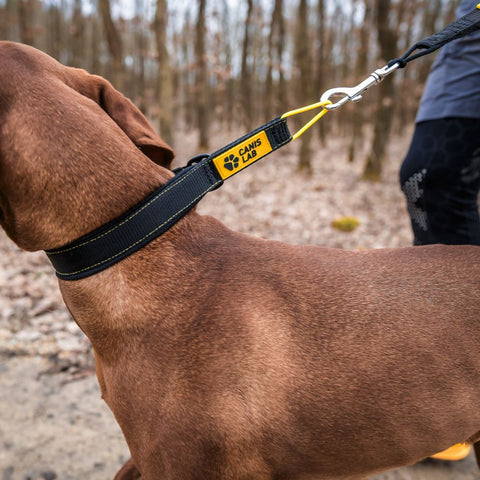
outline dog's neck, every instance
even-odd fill
[[[25,189],[28,189],[29,195],[25,195],[21,187],[4,199],[0,198],[0,206],[3,212],[0,219],[7,234],[24,250],[45,250],[62,246],[95,229],[122,214],[168,180],[172,175],[169,171],[153,163],[133,146],[127,153],[124,148],[120,157],[115,154],[101,157],[87,163],[79,160],[65,168],[65,162],[57,169],[54,161],[50,161],[50,168],[33,169]],[[82,171],[81,165],[91,165],[87,171]]]
[[[212,218],[199,215],[194,211],[190,211],[167,232],[127,258],[103,271],[83,279],[74,281],[60,281],[60,288],[66,304],[78,324],[89,338],[97,353],[103,357],[121,355],[126,343],[132,347],[146,337],[153,337],[175,331],[177,323],[192,314],[192,306],[182,300],[196,295],[203,288],[202,277],[211,264],[205,260],[209,255],[210,249],[207,245],[218,240],[222,243],[225,235],[231,235],[230,231]],[[158,344],[162,345],[162,339],[158,337]],[[180,261],[182,268],[178,267]]]

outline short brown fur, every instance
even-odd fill
[[[417,461],[476,435],[480,428],[478,397],[480,388],[480,247],[440,246],[353,252],[315,247],[297,247],[253,238],[230,231],[215,219],[191,212],[161,237],[108,270],[79,281],[59,283],[65,303],[93,345],[102,395],[120,424],[133,456],[117,475],[116,479],[175,480],[310,480],[361,480],[375,473]],[[159,138],[139,111],[104,79],[62,65],[31,47],[0,41],[0,220],[8,235],[21,247],[32,251],[62,246],[121,214],[170,178],[171,149]]]

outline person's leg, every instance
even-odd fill
[[[408,153],[400,170],[401,185],[406,198],[416,245],[436,243],[453,244],[480,244],[480,221],[478,205],[478,197],[480,186],[480,120],[472,119],[450,118],[423,122],[417,124]]]

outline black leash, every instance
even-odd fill
[[[125,214],[92,232],[61,248],[46,251],[48,257],[55,268],[57,276],[64,280],[78,280],[99,272],[127,257],[164,233],[190,210],[209,192],[221,186],[224,180],[289,142],[292,138],[285,119],[277,118],[212,154],[195,157],[193,162],[177,171],[174,177]]]
[[[480,3],[476,8],[470,12],[444,28],[443,30],[423,39],[415,44],[401,57],[392,60],[388,63],[389,67],[396,63],[400,64],[399,68],[404,68],[408,62],[428,54],[432,53],[451,41],[465,36],[472,33],[480,28]],[[419,49],[419,52],[412,54]]]
[[[424,39],[411,47],[403,56],[392,60],[384,67],[375,71],[365,80],[355,87],[330,89],[322,95],[320,102],[287,113],[258,128],[210,155],[204,154],[191,160],[187,166],[176,170],[176,176],[126,213],[88,234],[61,248],[50,250],[46,252],[56,271],[56,275],[63,280],[78,280],[99,272],[127,257],[167,231],[202,199],[206,194],[222,185],[225,180],[296,138],[329,111],[337,108],[350,101],[358,101],[369,87],[382,81],[384,77],[415,59],[433,52],[452,40],[462,37],[480,28],[480,3],[476,9],[448,26],[442,31]],[[287,117],[318,108],[322,109],[314,118],[292,136],[287,125]],[[329,98],[341,95],[341,99],[334,103]],[[421,51],[413,55],[416,50]]]

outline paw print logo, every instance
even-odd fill
[[[234,155],[235,154],[230,154],[230,155],[224,158],[224,166],[227,170],[232,171],[237,168],[238,168],[239,164],[239,158]]]

